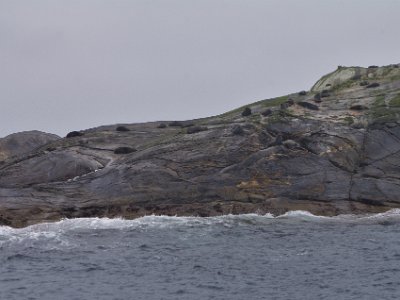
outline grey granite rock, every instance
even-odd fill
[[[124,124],[130,131],[115,131],[116,125],[104,126],[82,131],[83,135],[67,139],[41,133],[29,134],[17,134],[19,142],[10,142],[10,137],[0,140],[2,159],[0,166],[0,224],[18,227],[40,222],[76,217],[118,217],[133,218],[150,214],[213,216],[222,214],[255,212],[280,214],[290,210],[300,209],[323,215],[335,215],[343,213],[381,212],[400,205],[400,69],[392,66],[374,68],[343,67],[319,80],[311,92],[264,100],[248,105],[253,114],[242,116],[243,107],[215,117],[179,122],[161,122],[170,126],[160,126],[160,122],[137,124]],[[326,90],[328,85],[329,93],[314,111],[297,104],[311,101],[318,92]],[[379,85],[377,89],[367,89],[359,84],[372,76]],[[120,148],[137,150],[121,155],[113,151]],[[294,104],[280,109],[281,104],[287,103],[289,98]],[[188,134],[191,128],[208,128]],[[370,109],[354,110],[356,104]],[[268,114],[260,115],[268,109]]]

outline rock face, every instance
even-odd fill
[[[232,213],[247,213],[252,212],[281,214],[287,211],[300,209],[323,215],[350,213],[379,212],[400,206],[400,68],[394,65],[378,68],[343,68],[325,76],[308,93],[295,93],[287,96],[261,101],[248,105],[252,113],[243,117],[243,107],[215,117],[182,122],[177,126],[159,126],[166,123],[124,124],[130,131],[115,131],[115,125],[81,131],[84,135],[60,139],[52,135],[33,146],[23,145],[20,150],[14,149],[18,156],[5,155],[0,166],[0,224],[18,227],[44,221],[78,217],[121,217],[131,218],[152,214],[209,216]],[[314,104],[318,109],[309,109],[300,103],[310,103],[321,90],[329,90],[319,103]],[[372,89],[359,84],[368,79],[380,84]],[[123,147],[137,150],[120,155],[114,151]],[[190,126],[208,129],[188,133]]]
[[[56,140],[60,138],[56,135],[42,132],[38,131],[27,131],[25,132],[15,133],[3,138],[0,138],[0,162],[5,160],[10,157],[14,156],[18,156],[26,154],[45,144],[49,143]]]

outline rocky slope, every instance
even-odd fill
[[[400,65],[382,67],[339,67],[336,71],[321,78],[310,91],[297,93],[273,99],[263,100],[215,117],[181,122],[159,122],[105,126],[73,133],[67,138],[36,132],[15,134],[0,140],[0,224],[18,227],[40,222],[64,218],[104,216],[132,218],[149,214],[186,215],[208,216],[232,213],[265,212],[280,214],[290,210],[304,209],[323,216],[345,213],[380,212],[400,205]]]

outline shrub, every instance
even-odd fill
[[[203,126],[191,126],[186,129],[186,133],[188,134],[192,134],[197,133],[199,132],[208,130],[208,128]]]
[[[295,103],[293,99],[289,98],[286,102],[280,104],[280,108],[282,109],[286,109],[291,106],[295,104],[293,103]]]
[[[380,86],[380,84],[378,83],[372,83],[368,85],[367,84],[366,88],[375,88]]]
[[[320,95],[321,98],[325,97],[329,97],[330,95],[329,91],[327,90],[323,90]]]
[[[194,123],[190,122],[185,122],[187,123],[182,123],[182,127],[185,128],[190,127],[196,125]]]
[[[131,131],[126,127],[124,126],[118,126],[116,129],[116,131],[123,132]]]
[[[173,121],[169,123],[168,126],[173,127],[183,127],[183,123],[179,121]]]
[[[352,125],[353,128],[358,129],[366,128],[368,124],[368,122],[364,121],[356,121],[358,122],[354,122]]]
[[[168,126],[164,123],[162,123],[158,125],[157,128],[165,128]]]
[[[280,105],[280,109],[283,109],[281,110],[286,109],[289,107],[289,104],[286,102],[281,104]]]
[[[354,110],[359,111],[368,109],[369,108],[365,106],[360,104],[355,104],[357,105],[353,105],[349,108],[352,110]]]
[[[70,138],[75,137],[82,136],[85,134],[79,131],[71,131],[73,132],[69,132],[66,136],[66,138]]]
[[[322,102],[321,97],[321,93],[317,93],[314,97],[314,102],[318,103]]]
[[[304,91],[300,91],[298,94],[298,95],[303,96],[307,95],[307,92],[303,90]]]
[[[302,107],[307,109],[314,110],[319,110],[319,107],[318,106],[308,102],[302,101],[303,102],[298,102],[297,104]]]
[[[358,84],[361,86],[365,86],[369,85],[369,82],[367,81],[363,81]]]
[[[265,110],[260,114],[265,117],[271,115],[272,114],[272,110],[271,109],[267,109]]]
[[[232,134],[236,135],[240,135],[244,133],[244,132],[243,128],[239,125],[235,125],[232,129]]]
[[[124,147],[119,147],[114,150],[114,153],[117,154],[127,154],[132,153],[138,151],[135,149],[130,147],[126,147],[126,146]]]
[[[248,107],[246,107],[243,111],[241,115],[244,116],[248,116],[252,114],[252,112],[250,108]]]
[[[368,66],[369,70],[370,69],[378,68],[378,66],[374,65]]]

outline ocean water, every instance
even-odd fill
[[[366,216],[345,215],[331,218],[315,216],[307,212],[297,211],[278,217],[254,214],[205,218],[149,216],[134,220],[89,218],[64,220],[56,223],[41,224],[19,229],[0,226],[0,299],[226,299],[400,299],[400,210],[393,210],[386,213]]]

